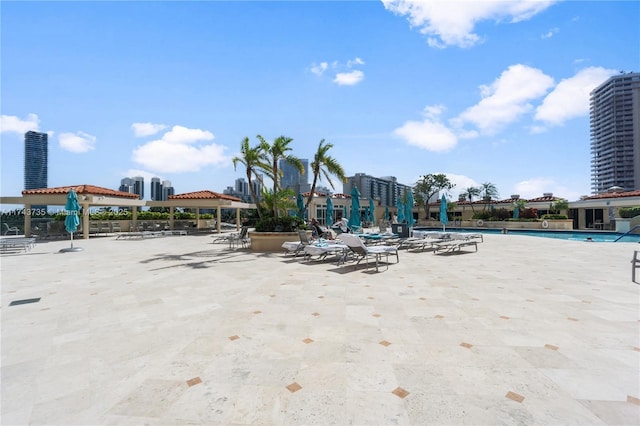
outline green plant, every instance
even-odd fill
[[[265,217],[257,221],[255,225],[255,230],[258,232],[294,232],[299,229],[307,229],[307,226],[304,220],[295,216],[284,216],[276,218],[270,217]]]
[[[537,209],[531,208],[527,208],[523,210],[522,210],[520,214],[520,218],[525,219],[536,219],[538,218]]]
[[[505,208],[497,208],[499,209],[494,209],[491,213],[491,219],[494,220],[504,221],[505,220],[512,217],[512,212],[511,212]]]
[[[544,214],[541,219],[544,220],[564,220],[568,219],[567,215],[561,214]]]
[[[640,215],[640,207],[629,207],[627,208],[620,208],[618,211],[619,216],[622,218],[633,218],[639,215]]]

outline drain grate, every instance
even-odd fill
[[[20,305],[34,303],[40,302],[41,298],[33,298],[31,299],[25,299],[12,301],[9,305],[9,306]]]

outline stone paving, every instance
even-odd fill
[[[453,255],[401,250],[400,261],[377,273],[361,264],[306,261],[279,253],[263,254],[212,243],[212,236],[179,236],[138,240],[117,240],[113,237],[74,241],[84,252],[58,253],[69,241],[39,243],[28,253],[1,256],[1,320],[1,421],[3,425],[31,424],[87,425],[284,424],[547,425],[640,425],[640,285],[632,283],[630,261],[638,243],[601,243],[487,234],[477,250]],[[10,303],[40,298],[36,303]]]

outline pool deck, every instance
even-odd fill
[[[515,235],[487,234],[476,251],[437,255],[430,252],[400,252],[400,262],[378,272],[352,263],[309,262],[278,253],[262,254],[212,243],[212,236],[168,236],[163,238],[118,240],[112,237],[73,241],[85,251],[59,254],[69,241],[42,242],[26,253],[1,256],[1,425],[40,424],[88,425],[301,424],[531,425],[535,424],[640,425],[640,285],[631,282],[631,257],[640,244],[569,241]],[[11,302],[39,298],[38,302],[10,306]]]

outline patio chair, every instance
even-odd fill
[[[304,254],[304,247],[313,244],[316,240],[312,238],[310,239],[308,235],[306,230],[298,229],[299,242],[288,241],[283,243],[282,247],[286,250],[286,254],[293,254],[295,258],[300,254]]]
[[[339,238],[356,256],[357,260],[357,264],[359,264],[361,260],[365,259],[368,270],[369,264],[369,257],[374,258],[375,262],[376,272],[379,272],[379,262],[383,256],[385,256],[386,264],[388,269],[389,262],[388,259],[390,254],[395,255],[397,260],[396,263],[399,263],[399,256],[397,247],[385,245],[366,246],[358,236],[345,233],[339,236]]]
[[[247,246],[250,242],[250,240],[248,237],[248,226],[243,226],[240,232],[229,235],[228,239],[229,243],[229,247],[232,248],[236,246],[237,244],[241,244],[243,248]]]
[[[9,227],[8,224],[3,222],[3,226],[5,230],[4,233],[4,235],[8,235],[9,232],[13,232],[17,236],[19,232],[19,228],[16,226]]]

